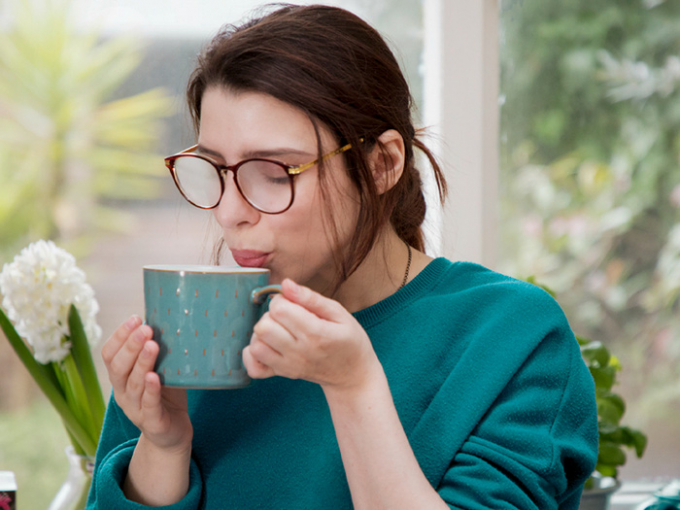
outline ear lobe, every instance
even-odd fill
[[[391,189],[398,182],[402,175],[404,170],[405,154],[405,148],[403,139],[399,132],[393,129],[391,129],[382,133],[377,139],[378,143],[376,143],[370,155],[370,160],[374,181],[379,194],[383,194]]]

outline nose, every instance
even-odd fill
[[[224,228],[233,228],[245,225],[258,223],[261,213],[249,204],[241,194],[236,185],[233,171],[224,171],[222,175],[224,182],[224,191],[217,207],[213,209],[215,217],[219,224]]]

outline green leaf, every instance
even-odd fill
[[[616,370],[612,367],[608,366],[604,367],[591,366],[589,366],[589,370],[594,381],[596,389],[601,390],[610,390],[614,385],[616,378]]]
[[[597,409],[600,420],[606,424],[618,424],[625,412],[625,403],[621,397],[612,393],[602,393],[596,396],[597,404]]]
[[[598,458],[598,464],[616,466],[624,465],[626,461],[626,455],[622,448],[617,444],[604,441],[600,442]]]
[[[78,444],[73,444],[87,452],[96,452],[96,447],[89,435],[76,418],[73,412],[69,407],[65,398],[64,388],[60,384],[51,367],[43,365],[37,362],[7,317],[2,309],[0,309],[0,326],[11,345],[38,386],[48,399],[63,420],[69,433],[74,437]]]
[[[577,335],[575,335],[578,342],[580,347],[582,347],[591,343],[592,341],[593,340]]]
[[[72,345],[71,352],[86,394],[86,400],[94,421],[93,424],[93,431],[94,437],[97,442],[100,434],[105,412],[105,405],[102,393],[88,341],[77,308],[71,304],[68,319]]]
[[[556,293],[553,290],[546,286],[537,282],[536,278],[534,275],[530,276],[526,279],[527,282],[539,287],[545,291],[549,294],[554,298],[556,297]]]
[[[610,357],[609,351],[607,349],[600,341],[593,341],[581,347],[581,355],[589,362],[595,362],[600,367],[604,367],[608,366]]]
[[[621,432],[622,438],[621,443],[634,448],[638,458],[642,457],[646,448],[648,439],[645,434],[637,430],[626,427],[621,427]]]
[[[618,470],[616,466],[612,466],[607,464],[602,464],[598,463],[596,466],[595,471],[599,472],[603,476],[616,478],[618,475]]]

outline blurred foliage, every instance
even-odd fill
[[[58,414],[44,398],[38,398],[20,410],[10,413],[0,410],[0,469],[10,470],[15,473],[18,487],[17,496],[19,509],[47,509],[50,502],[66,479],[69,466],[65,450],[69,441]]]
[[[135,40],[122,37],[104,39],[93,31],[84,32],[76,29],[72,19],[72,7],[68,0],[9,0],[4,7],[7,18],[0,33],[0,225],[0,262],[7,261],[19,248],[39,238],[55,239],[75,254],[83,254],[99,230],[124,230],[130,223],[131,217],[105,204],[112,200],[149,198],[155,194],[154,175],[163,175],[162,158],[153,153],[161,132],[160,119],[171,114],[171,98],[159,88],[126,98],[110,100],[116,90],[135,70],[143,57]]]
[[[560,294],[561,302],[575,328],[616,347],[626,359],[628,384],[638,393],[635,400],[640,416],[671,408],[670,403],[680,398],[680,96],[680,2],[657,0],[564,0],[556,3],[539,0],[502,0],[501,63],[501,217],[503,271],[517,276],[533,274]]]

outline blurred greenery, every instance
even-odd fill
[[[111,100],[113,93],[138,67],[142,56],[139,44],[134,40],[124,37],[104,39],[95,31],[81,32],[73,26],[71,3],[67,0],[8,0],[4,7],[7,18],[0,33],[0,225],[0,262],[8,260],[22,247],[39,238],[54,239],[76,255],[84,255],[98,232],[127,229],[132,219],[128,214],[105,204],[112,199],[139,199],[153,196],[157,187],[152,176],[163,175],[162,159],[153,152],[162,132],[160,120],[171,114],[171,99],[163,89],[157,88],[129,97]]]
[[[680,2],[657,0],[564,0],[556,3],[539,0],[501,0],[501,193],[502,271],[522,277],[531,274],[557,292],[574,328],[615,347],[625,361],[630,406],[638,420],[664,414],[680,399],[680,139]]]
[[[17,480],[18,488],[17,495],[19,509],[45,509],[66,479],[69,467],[65,450],[70,443],[57,413],[45,399],[39,398],[20,410],[12,412],[0,411],[0,470],[10,470],[14,472]]]

